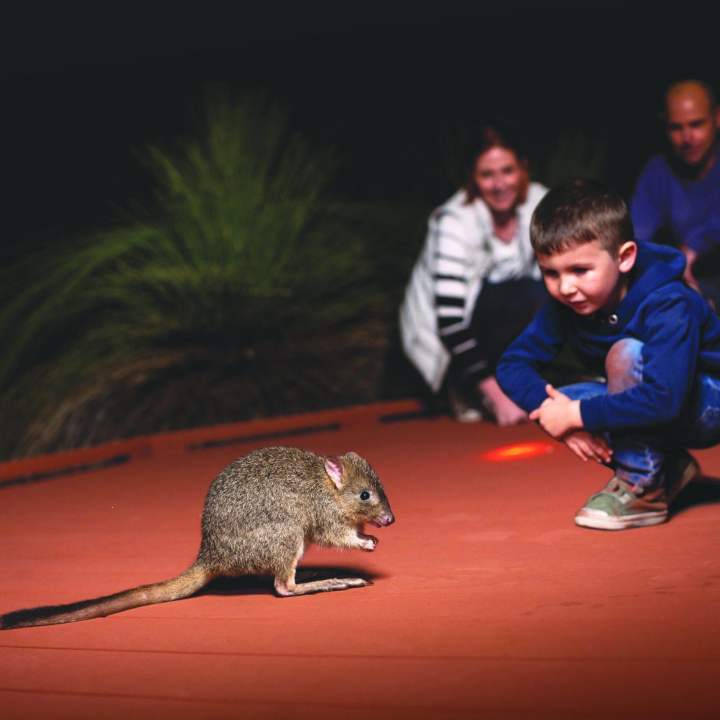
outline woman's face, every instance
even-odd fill
[[[513,152],[504,148],[496,147],[486,151],[477,158],[474,173],[475,181],[481,197],[493,212],[502,213],[512,211],[519,202],[521,192],[525,186],[527,177],[525,168]]]

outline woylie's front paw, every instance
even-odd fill
[[[374,551],[378,543],[378,539],[374,536],[358,533],[358,547],[366,551],[370,552]]]

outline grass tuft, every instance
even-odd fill
[[[88,444],[115,437],[331,404],[333,396],[348,400],[366,391],[359,384],[378,382],[377,339],[368,328],[382,335],[393,321],[397,298],[382,287],[388,273],[378,266],[376,247],[386,237],[372,223],[359,221],[359,208],[330,201],[326,192],[338,166],[332,153],[314,148],[290,130],[285,113],[264,97],[250,96],[234,101],[218,91],[208,97],[203,131],[170,150],[151,146],[141,152],[156,191],[147,208],[134,207],[117,227],[44,247],[2,271],[0,330],[6,343],[0,361],[0,455],[8,457]],[[334,375],[325,372],[329,352],[342,370]],[[231,389],[224,398],[214,392],[219,387]],[[110,430],[102,430],[109,416],[115,418]]]

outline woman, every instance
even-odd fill
[[[490,413],[501,426],[525,422],[528,416],[501,391],[494,377],[495,367],[505,347],[527,324],[546,297],[529,239],[529,223],[532,212],[547,190],[540,184],[530,182],[526,157],[514,140],[494,127],[485,127],[481,133],[481,144],[471,163],[467,185],[431,214],[426,242],[412,273],[400,312],[400,329],[405,352],[418,369],[432,390],[437,394],[446,378],[451,405],[458,420],[480,419],[480,407]]]

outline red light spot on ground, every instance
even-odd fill
[[[553,444],[545,442],[530,442],[507,445],[496,448],[483,454],[482,459],[494,462],[499,462],[533,458],[553,452],[554,448]]]

